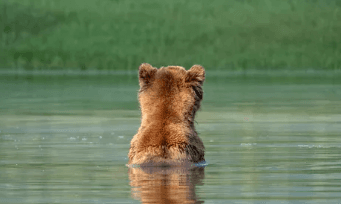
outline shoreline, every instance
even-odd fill
[[[234,76],[281,76],[285,77],[314,76],[319,76],[328,77],[341,76],[341,70],[331,71],[333,70],[318,70],[308,69],[306,70],[257,70],[235,71],[228,71],[206,70],[206,75],[209,76],[219,77]],[[92,70],[80,71],[82,70],[12,70],[7,69],[3,70],[0,70],[0,76],[32,76],[102,76],[106,75],[119,76],[124,76],[137,75],[138,71],[137,69],[133,71],[123,70],[112,71]]]

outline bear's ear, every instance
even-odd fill
[[[139,66],[139,78],[140,86],[142,86],[148,84],[154,77],[157,70],[157,69],[153,67],[149,64],[148,63],[144,63]]]
[[[202,66],[198,65],[194,65],[187,71],[186,76],[186,82],[199,82],[201,86],[202,85],[205,79],[205,70]]]

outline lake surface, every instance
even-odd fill
[[[208,164],[205,168],[183,169],[128,169],[125,165],[130,141],[140,125],[140,114],[137,99],[138,81],[136,75],[84,76],[64,76],[0,75],[0,203],[186,203],[309,203],[341,203],[341,76],[231,76],[224,74],[211,76],[208,70],[204,90],[204,100],[196,118],[196,128],[206,147],[206,159]]]

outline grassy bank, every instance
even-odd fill
[[[194,63],[204,65],[207,69],[240,71],[257,69],[276,70],[297,70],[314,69],[341,70],[341,2],[337,0],[256,0],[231,1],[219,0],[210,1],[202,0],[190,0],[186,1],[176,0],[167,1],[149,0],[138,1],[128,0],[2,0],[0,4],[0,68],[35,70],[47,69],[84,70],[134,70],[143,62],[148,62],[158,67],[173,64],[183,65],[188,68]]]

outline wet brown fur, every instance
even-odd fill
[[[186,71],[183,67],[175,66],[161,67],[159,70],[144,62],[139,68],[139,79],[140,89],[138,95],[142,114],[141,125],[137,133],[131,141],[131,147],[128,155],[129,159],[128,164],[134,164],[169,165],[183,163],[195,163],[205,161],[204,156],[204,146],[194,127],[194,120],[196,111],[200,108],[200,103],[203,97],[203,93],[202,86],[205,79],[205,69],[199,65],[194,65],[190,70]]]

